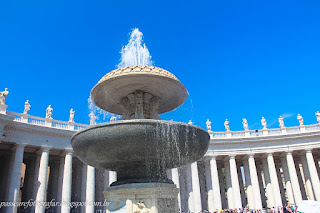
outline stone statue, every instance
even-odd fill
[[[188,123],[189,125],[193,125],[193,123],[190,119]]]
[[[262,116],[261,123],[263,127],[263,129],[267,129],[267,123],[265,118],[263,117]]]
[[[130,110],[130,105],[129,98],[127,97],[123,98],[122,98],[119,104],[122,110],[122,116],[120,120],[123,120],[130,119],[130,113],[129,108]]]
[[[95,125],[96,123],[96,118],[95,114],[91,111],[89,115],[90,119],[90,125]]]
[[[229,122],[227,118],[224,123],[225,128],[228,133],[230,131]]]
[[[5,90],[6,91],[0,92],[0,103],[1,105],[5,105],[5,102],[7,97],[9,93],[8,89],[6,87]]]
[[[318,110],[315,114],[318,122],[320,125],[320,114]]]
[[[144,118],[143,107],[143,92],[141,91],[135,91],[135,101],[136,105],[135,112],[135,117],[133,118],[138,119],[144,119],[145,117]]]
[[[285,128],[284,123],[284,119],[281,115],[279,118],[279,120],[278,118],[280,128]]]
[[[73,124],[74,120],[75,111],[71,108],[70,112],[69,121],[70,122],[72,122]]]
[[[28,112],[31,108],[31,106],[29,102],[29,100],[26,100],[24,107],[24,110],[23,114],[28,114]]]
[[[110,122],[116,121],[117,119],[117,117],[116,116],[112,116],[110,119]]]
[[[208,131],[212,131],[211,124],[211,122],[208,118],[206,122],[207,129]]]
[[[304,125],[304,121],[302,116],[299,114],[298,113],[297,118],[301,127],[302,126]]]
[[[244,130],[247,131],[249,130],[248,125],[247,119],[245,118],[241,120],[243,120],[243,122],[242,122]]]
[[[160,116],[158,114],[159,109],[160,105],[159,98],[154,96],[150,99],[150,118],[155,119],[161,120]]]
[[[46,118],[48,119],[52,119],[52,115],[53,109],[52,110],[51,105],[49,105],[46,110]]]

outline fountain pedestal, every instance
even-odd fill
[[[126,184],[110,187],[108,187],[104,193],[106,200],[109,204],[107,209],[107,213],[175,213],[179,212],[178,201],[177,197],[179,192],[179,188],[176,188],[174,184],[158,183],[135,183],[131,184]]]

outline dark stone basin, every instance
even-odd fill
[[[166,170],[197,161],[204,155],[208,148],[209,140],[209,134],[201,128],[184,123],[169,121],[146,119],[136,119],[134,120],[126,120],[100,124],[88,128],[78,132],[72,137],[71,142],[75,155],[83,162],[94,167],[99,167],[117,172],[118,181],[112,184],[117,185],[128,183],[151,182],[172,182],[166,178]]]

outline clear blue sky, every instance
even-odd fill
[[[260,120],[263,115],[272,128],[278,127],[277,118],[285,113],[285,126],[298,126],[296,117],[299,112],[304,117],[306,125],[316,123],[315,111],[320,110],[320,71],[320,1],[288,1],[116,1],[67,1],[63,0],[47,1],[0,1],[0,91],[8,86],[10,92],[7,101],[9,111],[22,112],[25,100],[29,99],[32,106],[30,114],[43,117],[47,106],[51,104],[53,108],[53,119],[68,120],[70,107],[76,111],[75,122],[89,123],[87,99],[91,89],[103,75],[114,69],[119,62],[121,47],[128,42],[128,33],[137,26],[144,34],[144,40],[156,65],[174,73],[188,89],[190,96],[181,108],[162,116],[163,119],[187,122],[191,118],[197,126],[205,127],[207,117],[212,121],[213,131],[224,131],[223,121],[229,118],[231,130],[242,130],[242,118],[247,118],[250,129],[261,128]]]

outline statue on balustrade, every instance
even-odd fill
[[[263,127],[263,129],[267,129],[267,123],[265,118],[263,117],[262,116],[261,123]]]
[[[302,116],[299,114],[298,113],[297,118],[301,127],[302,126],[304,125],[304,121]]]
[[[9,93],[8,89],[6,87],[5,90],[6,91],[0,92],[0,103],[1,105],[5,105],[5,102],[7,97]]]
[[[228,133],[230,131],[229,122],[227,118],[224,123],[225,128]]]
[[[285,128],[284,123],[284,119],[281,115],[279,118],[279,120],[278,118],[280,128]]]
[[[96,123],[96,118],[95,114],[91,111],[90,115],[89,113],[90,121],[90,125],[95,125]]]
[[[31,104],[30,106],[29,100],[26,100],[24,107],[24,111],[23,114],[28,114],[28,113],[31,108]]]
[[[318,110],[315,114],[316,114],[316,117],[319,124],[320,124],[320,114]]]
[[[73,123],[74,122],[74,118],[75,112],[71,107],[69,119],[69,122]]]
[[[190,119],[188,123],[189,125],[193,125],[193,123]]]
[[[48,119],[52,119],[52,115],[53,109],[52,110],[51,105],[49,105],[46,110],[46,118]]]
[[[206,122],[207,129],[208,131],[212,131],[211,124],[210,120],[208,118]]]
[[[243,125],[244,130],[247,131],[249,130],[248,125],[247,119],[245,118],[244,118],[242,123]]]

